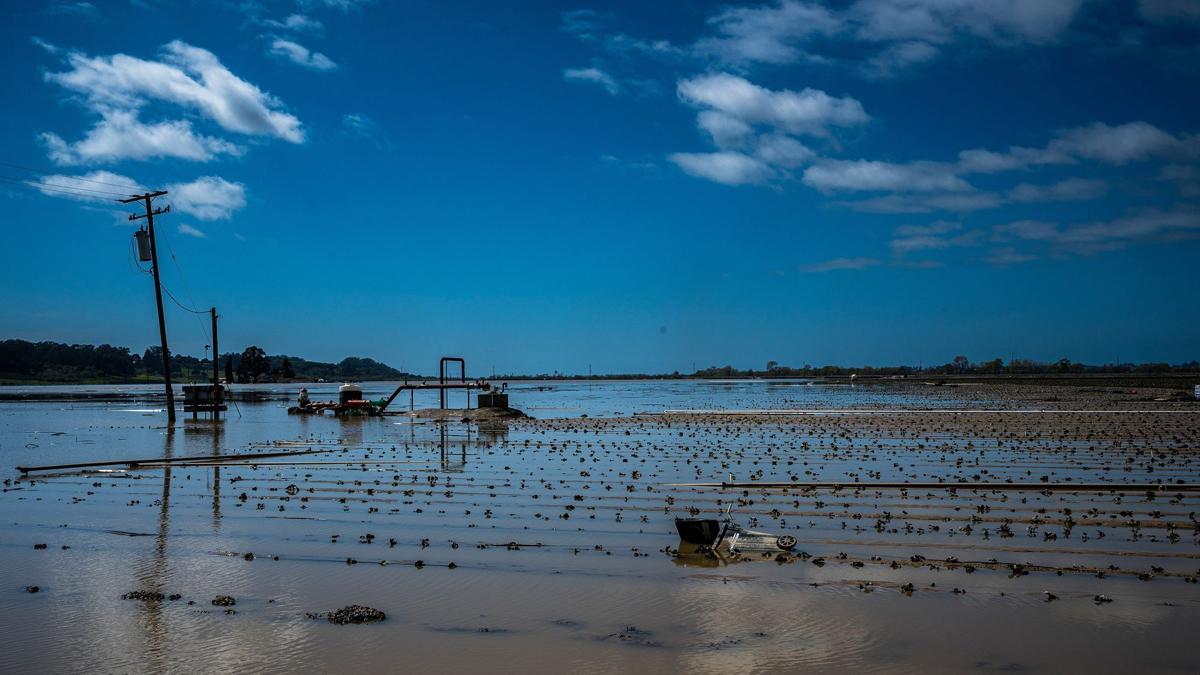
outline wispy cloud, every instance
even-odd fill
[[[293,41],[280,38],[275,38],[270,45],[268,54],[285,59],[293,63],[309,69],[320,71],[330,71],[337,69],[337,64],[324,54],[310,50],[302,45]]]
[[[207,234],[191,225],[187,224],[180,224],[176,230],[181,234],[195,238],[206,238]]]
[[[396,147],[389,134],[375,121],[362,113],[344,114],[342,120],[342,134],[347,137],[372,143],[379,149],[391,151]]]
[[[263,19],[262,24],[271,28],[283,31],[316,33],[320,33],[324,27],[322,22],[311,17],[301,14],[292,14],[282,19]]]
[[[600,86],[611,95],[615,95],[620,92],[620,87],[614,78],[606,72],[598,68],[592,67],[586,68],[568,68],[563,71],[564,80],[571,81],[592,83]]]
[[[807,265],[800,267],[802,271],[810,273],[822,273],[843,270],[859,270],[879,265],[881,261],[875,258],[863,257],[848,258],[846,257],[842,257]]]

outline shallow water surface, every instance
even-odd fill
[[[11,672],[188,670],[423,672],[814,671],[1198,671],[1200,660],[1186,645],[1200,627],[1197,494],[1168,487],[1197,481],[1198,414],[892,415],[887,410],[1014,406],[945,390],[752,382],[627,382],[623,383],[516,383],[511,400],[538,419],[479,425],[432,423],[403,416],[347,419],[287,416],[289,387],[263,386],[264,402],[240,402],[221,425],[184,420],[167,429],[151,388],[97,388],[98,401],[0,401],[0,556],[0,669]],[[676,516],[718,517],[730,505],[736,522],[800,539],[794,554],[677,555]],[[13,467],[125,458],[186,457],[308,449],[326,452],[247,463],[21,475]],[[979,489],[724,489],[676,484],[731,480],[742,482],[970,482]],[[785,409],[879,409],[880,415],[785,418],[637,415],[671,409]],[[350,604],[375,606],[389,617],[376,625],[340,626],[308,616]],[[986,486],[1005,483],[1112,483],[1113,491],[1010,491]],[[125,600],[131,590],[181,595],[178,600]],[[1120,489],[1121,482],[1168,485],[1156,494]],[[211,604],[216,595],[234,596],[233,612]],[[425,408],[437,399],[424,391],[413,404]],[[315,399],[333,395],[331,386],[313,389]]]

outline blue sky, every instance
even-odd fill
[[[220,309],[225,349],[250,345],[320,360],[364,354],[410,370],[431,371],[442,354],[463,355],[474,372],[681,372],[712,364],[944,363],[955,355],[1097,362],[1196,359],[1200,336],[1196,296],[1200,225],[1200,2],[1189,0],[874,0],[764,3],[466,3],[311,0],[260,2],[117,1],[12,4],[0,29],[5,124],[0,129],[0,209],[8,254],[0,273],[0,335],[144,347],[157,342],[152,289],[131,259],[129,209],[108,201],[135,188],[167,188],[172,212],[158,220],[164,284],[183,304]],[[206,325],[168,302],[172,349],[202,355]]]

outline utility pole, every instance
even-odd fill
[[[213,418],[214,422],[219,420],[220,412],[220,404],[217,400],[216,394],[221,388],[219,376],[219,357],[218,338],[217,321],[218,317],[215,306],[210,309],[212,332],[213,360],[213,385],[214,403]],[[219,398],[223,402],[223,395]]]
[[[153,210],[151,200],[156,197],[166,195],[167,191],[155,191],[117,201],[123,203],[144,202],[145,214],[131,214],[128,220],[133,221],[146,217],[149,240],[160,336],[168,417],[169,424],[174,424],[176,416],[170,370],[170,356],[168,348],[156,246],[153,216],[169,212],[170,206]]]

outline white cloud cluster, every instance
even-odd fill
[[[236,211],[246,207],[245,185],[214,176],[205,176],[189,182],[175,183],[165,186],[173,210],[190,214],[202,220],[229,219]],[[48,196],[64,198],[96,204],[114,205],[117,198],[114,193],[140,194],[148,191],[142,184],[126,176],[107,171],[99,170],[76,176],[59,174],[46,175],[28,183]]]
[[[310,50],[302,45],[293,41],[281,38],[276,38],[271,43],[268,53],[273,56],[285,59],[297,65],[317,71],[330,71],[337,68],[337,64],[324,54]]]
[[[101,118],[83,139],[72,143],[51,132],[41,135],[54,161],[70,164],[161,157],[206,161],[224,154],[238,154],[241,150],[231,142],[196,133],[187,119],[150,123],[140,122],[139,112],[153,101],[177,105],[213,122],[225,130],[247,135],[272,136],[297,144],[305,140],[301,123],[295,116],[285,112],[277,99],[232,73],[213,53],[177,40],[164,45],[161,60],[152,61],[121,54],[93,57],[76,52],[67,56],[68,71],[46,73],[45,79],[81,96],[87,106]]]
[[[683,80],[678,85],[678,93],[681,99],[694,105],[708,108],[749,125],[765,124],[789,133],[822,136],[828,135],[830,127],[846,127],[862,124],[870,120],[859,101],[850,97],[833,97],[822,91],[808,88],[798,92],[787,90],[774,91],[754,84],[743,78],[725,73],[719,73]]]
[[[767,182],[784,171],[796,168],[812,160],[817,153],[794,137],[801,134],[828,139],[834,128],[865,124],[870,119],[858,100],[848,97],[834,97],[822,91],[809,88],[799,91],[766,89],[734,74],[717,73],[680,81],[677,90],[681,100],[701,109],[697,116],[697,126],[709,135],[718,151],[708,153],[675,153],[669,158],[688,174],[731,185]]]

